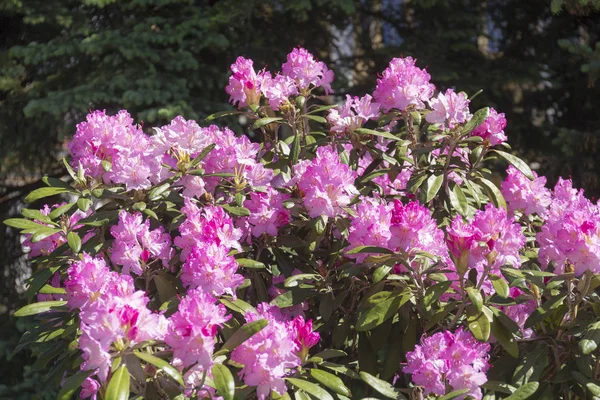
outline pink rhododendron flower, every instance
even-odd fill
[[[511,165],[507,171],[508,175],[501,185],[501,191],[507,203],[509,212],[513,215],[516,210],[520,210],[526,215],[536,214],[543,217],[547,214],[547,209],[551,202],[551,195],[550,190],[545,187],[546,181],[546,177],[540,177],[533,171],[534,181],[529,179],[521,172]]]
[[[314,56],[305,49],[300,47],[292,50],[287,56],[287,62],[282,65],[282,74],[292,79],[294,79],[299,89],[307,89],[311,85],[324,88],[326,95],[333,92],[331,86],[334,77],[333,72],[328,69],[325,63],[315,60]]]
[[[301,361],[297,354],[300,348],[297,342],[297,334],[293,328],[293,323],[285,320],[277,307],[265,303],[261,303],[256,306],[257,313],[248,312],[245,316],[247,322],[263,319],[268,320],[268,325],[236,348],[231,355],[232,360],[243,365],[243,369],[239,373],[245,384],[256,387],[258,400],[265,400],[273,390],[282,396],[287,390],[284,378],[294,368],[300,365]]]
[[[368,120],[379,118],[379,104],[372,102],[372,96],[368,94],[361,98],[346,95],[346,101],[342,109],[337,108],[333,108],[328,111],[327,120],[331,126],[330,130],[335,133],[342,134],[349,132],[361,127]]]
[[[490,108],[489,115],[484,121],[484,122],[472,131],[471,136],[481,136],[486,144],[493,146],[503,143],[507,141],[507,137],[504,132],[504,128],[506,127],[507,123],[504,113],[498,113],[494,108]]]
[[[392,235],[391,230],[392,207],[381,200],[363,197],[356,207],[356,216],[352,218],[348,236],[349,250],[360,246],[369,246],[387,247]],[[362,262],[369,255],[365,254],[348,255],[348,257],[357,259],[357,262]]]
[[[97,394],[100,388],[100,384],[94,379],[88,377],[84,381],[81,386],[82,386],[80,393],[80,399],[90,398],[92,400],[97,400]]]
[[[214,351],[217,328],[222,326],[231,317],[226,315],[227,309],[221,304],[216,304],[216,299],[202,290],[189,290],[186,297],[182,298],[178,306],[178,311],[169,318],[168,330],[164,340],[173,350],[173,359],[172,364],[181,371],[187,367],[194,366],[192,375],[200,375],[204,372],[209,372],[213,364],[212,356]],[[195,378],[191,376],[186,378],[186,382]]]
[[[143,133],[140,127],[133,124],[133,120],[127,111],[123,110],[114,116],[106,115],[105,111],[95,111],[87,115],[86,121],[77,125],[77,131],[69,145],[72,158],[71,166],[77,169],[80,162],[86,175],[106,183],[125,184],[127,190],[148,188],[151,183],[150,179],[160,170],[160,161],[154,156],[148,136]],[[106,161],[112,164],[110,171],[105,171],[101,161]]]
[[[578,192],[572,188],[572,182],[561,180],[556,185],[545,223],[537,234],[536,238],[540,246],[539,258],[543,266],[548,266],[550,262],[554,262],[554,269],[556,273],[564,273],[566,263],[571,263],[577,276],[581,275],[588,269],[594,273],[600,273],[600,207],[592,203],[583,196],[583,191]]]
[[[446,259],[448,252],[444,239],[444,232],[438,228],[436,221],[432,218],[429,210],[417,202],[411,202],[405,205],[399,200],[395,200],[392,211],[391,221],[389,247],[395,250],[413,254],[418,251],[424,251],[440,257]]]
[[[296,335],[295,341],[298,346],[299,350],[298,355],[303,362],[307,359],[308,352],[310,348],[314,346],[319,342],[320,338],[320,334],[317,332],[313,332],[312,320],[305,321],[303,316],[299,315],[294,318],[291,323],[291,329],[296,332],[297,336]]]
[[[253,61],[240,56],[231,67],[232,74],[229,78],[229,83],[225,89],[230,96],[230,102],[235,105],[241,108],[251,105],[255,105],[259,103],[263,82],[270,77],[268,73],[261,71],[257,74],[253,67]]]
[[[207,293],[217,296],[228,294],[233,297],[236,298],[235,289],[244,282],[244,277],[236,273],[238,265],[233,256],[228,255],[229,248],[212,243],[205,243],[200,245],[194,246],[188,254],[182,268],[181,280],[186,287],[198,288]]]
[[[377,81],[377,86],[373,94],[374,99],[380,104],[386,113],[393,109],[403,110],[412,105],[418,108],[424,108],[426,103],[433,95],[435,89],[434,85],[430,83],[430,75],[423,69],[416,67],[416,60],[411,57],[404,58],[394,58]]]
[[[241,252],[241,246],[239,242],[242,235],[241,230],[235,227],[231,218],[223,208],[215,206],[208,206],[201,209],[187,197],[184,201],[185,206],[181,210],[186,217],[184,222],[179,227],[180,236],[176,237],[174,241],[175,245],[182,249],[181,258],[184,261],[191,250],[195,246],[203,246],[213,243],[218,246],[222,246],[229,251],[232,247]]]
[[[272,236],[276,236],[279,228],[287,224],[290,219],[290,212],[283,206],[283,201],[289,199],[289,195],[279,192],[270,186],[267,186],[266,192],[254,192],[250,193],[249,198],[244,202],[244,206],[250,211],[251,215],[244,219],[249,225],[249,229],[252,236],[257,237],[266,234]]]
[[[161,260],[163,266],[167,267],[174,251],[171,247],[171,238],[169,234],[165,232],[164,228],[160,226],[156,229],[150,231],[150,220],[148,219],[142,222],[143,217],[141,213],[130,214],[123,210],[119,214],[119,223],[111,228],[111,234],[115,238],[111,250],[111,261],[116,264],[123,265],[123,273],[130,273],[130,271],[138,275],[143,273],[145,266],[149,264],[150,260]]]
[[[429,122],[434,124],[436,123],[441,124],[443,128],[453,129],[457,124],[461,124],[470,120],[472,116],[469,110],[469,101],[464,92],[455,93],[453,89],[447,89],[443,95],[441,92],[437,96],[429,100],[432,111],[426,115],[425,119]]]
[[[452,388],[449,392],[462,389],[470,389],[467,393],[459,398],[464,399],[467,395],[479,399],[483,398],[480,388],[487,380],[485,373],[489,367],[488,363],[490,344],[477,342],[473,337],[470,332],[466,332],[461,329],[453,333],[449,331],[440,332],[428,337],[422,337],[419,345],[416,345],[414,351],[406,353],[407,365],[403,368],[403,372],[411,374],[412,381],[417,385],[424,387],[426,395],[432,394],[441,395],[446,394],[446,384]]]
[[[273,79],[269,78],[265,80],[263,93],[268,100],[270,106],[273,110],[277,110],[290,96],[298,94],[298,89],[296,86],[294,79],[290,78],[289,76],[278,74]]]
[[[502,311],[515,322],[519,325],[523,338],[530,338],[535,336],[534,331],[530,328],[525,328],[525,322],[537,308],[537,303],[533,300],[529,300],[513,305],[500,307],[501,311]],[[516,287],[511,287],[509,291],[509,296],[514,299],[524,294],[525,293]]]
[[[310,217],[313,218],[322,215],[329,217],[334,217],[342,212],[342,208],[348,205],[354,196],[358,193],[353,183],[357,175],[355,171],[352,171],[348,165],[342,163],[339,158],[338,153],[334,151],[329,147],[318,147],[316,158],[306,165],[304,170],[298,181],[298,187],[304,194],[304,204]]]

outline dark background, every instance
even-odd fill
[[[42,174],[61,175],[60,160],[65,155],[65,143],[90,109],[106,109],[111,114],[125,107],[146,127],[160,125],[180,114],[200,121],[209,114],[229,108],[225,87],[229,66],[239,54],[254,59],[255,67],[277,69],[294,46],[302,45],[336,70],[335,95],[372,93],[377,75],[393,57],[410,55],[417,58],[419,67],[426,66],[439,90],[453,86],[470,94],[484,90],[472,103],[472,110],[488,104],[507,114],[507,133],[514,152],[525,159],[553,185],[559,176],[569,177],[591,197],[600,195],[600,91],[594,80],[600,76],[600,0],[269,0],[122,0],[0,0],[0,220],[19,214],[23,196],[39,185]],[[23,282],[31,271],[23,259],[16,231],[2,227],[0,231],[0,358],[0,398],[20,399],[53,398],[39,372],[35,372],[35,358],[26,352],[8,357],[28,323],[9,317],[23,302]],[[233,119],[226,122],[241,133],[248,128]]]

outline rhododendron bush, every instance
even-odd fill
[[[27,290],[31,303],[15,313],[36,319],[36,327],[25,334],[17,350],[28,347],[39,357],[35,367],[48,370],[47,384],[60,388],[59,398],[123,399],[128,398],[226,399],[469,398],[589,398],[600,395],[600,208],[564,179],[553,188],[509,151],[507,122],[503,113],[490,108],[471,110],[469,94],[453,89],[437,92],[426,70],[410,57],[393,59],[378,80],[374,93],[327,105],[334,73],[304,49],[296,48],[278,72],[257,69],[251,60],[239,57],[233,65],[226,90],[235,109],[212,115],[209,121],[228,115],[245,116],[260,141],[256,144],[224,127],[177,117],[167,125],[146,131],[125,112],[92,111],[77,127],[64,163],[71,179],[44,178],[47,186],[30,193],[26,202],[52,197],[63,201],[23,212],[24,218],[4,221],[22,231],[34,271]],[[498,185],[492,181],[490,166],[508,165],[505,179]]]

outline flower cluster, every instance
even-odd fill
[[[123,266],[123,273],[129,273],[130,271],[138,275],[142,274],[146,266],[151,262],[159,259],[164,267],[168,267],[170,261],[172,257],[173,251],[171,247],[171,238],[169,234],[165,232],[164,228],[160,226],[154,230],[150,230],[150,220],[146,219],[143,223],[141,213],[130,214],[123,210],[119,213],[119,223],[111,228],[111,234],[115,239],[112,246],[111,257],[111,261],[116,264]]]
[[[383,72],[381,76],[377,81],[377,86],[373,94],[374,98],[382,107],[385,112],[395,109],[403,111],[412,106],[419,108],[424,108],[425,104],[434,94],[435,86],[430,83],[430,75],[423,69],[416,67],[416,60],[411,57],[405,58],[394,58]]]
[[[507,171],[507,178],[501,183],[501,190],[504,197],[507,202],[509,212],[513,214],[518,209],[526,215],[536,214],[542,217],[544,217],[551,202],[551,192],[545,187],[546,181],[546,177],[539,177],[533,171],[534,180],[530,180],[521,172],[511,165]]]
[[[181,280],[186,287],[195,288],[200,288],[205,292],[217,296],[227,293],[235,298],[235,289],[244,282],[244,277],[236,273],[238,267],[236,261],[229,253],[232,247],[241,251],[239,240],[242,234],[240,229],[234,227],[233,221],[221,207],[211,206],[201,209],[187,197],[182,211],[186,218],[179,228],[181,235],[175,238],[175,244],[182,249],[181,258],[183,262]]]
[[[304,195],[304,204],[311,218],[321,216],[334,217],[343,212],[343,207],[347,206],[354,196],[358,193],[354,185],[354,181],[357,175],[348,165],[341,162],[337,152],[328,147],[320,147],[314,159],[299,166],[297,173],[299,177],[297,185]]]
[[[567,264],[571,264],[576,275],[582,275],[587,269],[595,273],[600,273],[600,207],[591,202],[583,196],[583,191],[578,191],[572,188],[572,182],[560,179],[554,189],[546,220],[536,238],[540,245],[539,257],[545,267],[552,263],[556,273],[563,273]]]
[[[166,333],[167,321],[164,316],[151,312],[147,306],[149,300],[145,292],[135,290],[133,279],[127,275],[123,275],[110,270],[103,258],[90,256],[84,253],[81,260],[74,263],[68,270],[68,278],[65,284],[67,295],[67,304],[72,308],[79,308],[82,334],[79,340],[79,347],[82,351],[84,361],[81,366],[82,370],[94,371],[101,383],[105,382],[108,376],[111,362],[111,346],[121,350],[148,340],[161,340]],[[93,397],[93,389],[98,388],[97,383],[89,382],[86,393]]]
[[[334,108],[330,109],[326,120],[331,124],[330,131],[339,134],[345,134],[353,131],[358,128],[362,127],[365,122],[369,120],[373,120],[379,118],[379,104],[372,102],[372,96],[368,94],[361,98],[346,95],[346,101],[342,109]]]
[[[232,74],[229,79],[229,83],[226,90],[230,97],[230,102],[240,108],[257,106],[262,95],[266,98],[271,108],[276,110],[287,101],[289,97],[306,91],[311,87],[322,87],[326,94],[332,93],[331,85],[334,75],[323,62],[317,61],[306,49],[297,48],[287,55],[287,62],[282,65],[282,71],[273,77],[270,72],[262,70],[257,73],[254,69],[252,60],[240,56],[231,67]]]
[[[301,365],[301,360],[298,354],[302,349],[303,342],[297,336],[293,324],[285,320],[278,308],[261,302],[256,308],[256,312],[248,312],[245,316],[247,323],[263,319],[268,322],[267,326],[234,350],[231,356],[232,360],[243,365],[240,375],[246,384],[257,387],[257,395],[260,400],[265,399],[273,391],[281,395],[285,394],[286,386],[283,379],[290,369]],[[313,343],[309,336],[308,341]]]
[[[452,389],[448,391],[467,389],[470,390],[459,398],[464,399],[467,395],[477,399],[482,399],[482,393],[480,388],[487,380],[485,373],[489,367],[488,363],[490,344],[477,342],[469,332],[459,330],[454,333],[448,331],[440,332],[428,337],[421,338],[420,345],[416,345],[414,351],[406,353],[407,365],[403,368],[403,372],[411,374],[413,382],[417,385],[424,387],[426,395],[431,394],[442,395],[446,394],[448,384]]]
[[[473,136],[480,136],[488,146],[493,146],[501,144],[507,141],[507,137],[504,132],[504,128],[506,127],[507,123],[504,113],[498,113],[494,108],[490,108],[489,116],[485,119],[483,123],[474,129],[472,133]]]
[[[436,124],[440,124],[444,127],[452,129],[458,124],[464,123],[470,120],[472,116],[469,111],[469,101],[467,98],[465,93],[455,93],[453,89],[447,89],[445,94],[440,93],[429,101],[432,111],[426,115],[426,120],[431,123]]]

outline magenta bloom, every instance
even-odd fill
[[[282,396],[287,390],[284,378],[294,368],[300,365],[301,361],[297,354],[300,348],[297,342],[297,334],[293,327],[293,323],[285,320],[277,307],[262,302],[256,307],[257,313],[248,312],[245,316],[247,322],[263,319],[268,320],[268,325],[236,348],[231,355],[232,360],[243,365],[240,375],[248,386],[256,386],[258,400],[265,400],[273,390]]]
[[[100,388],[100,384],[94,379],[88,377],[84,381],[81,386],[82,388],[80,392],[80,398],[83,399],[87,398],[91,398],[91,400],[97,400],[97,393]]]
[[[304,194],[304,204],[310,217],[312,218],[322,215],[329,217],[334,217],[343,212],[342,208],[348,205],[354,196],[358,193],[353,183],[357,175],[349,166],[341,162],[337,153],[328,147],[318,147],[316,158],[306,165],[304,170],[298,180],[298,187]]]
[[[482,234],[474,225],[465,223],[460,215],[457,215],[453,220],[451,225],[447,230],[447,237],[446,241],[447,245],[457,269],[461,275],[467,271],[469,256],[471,251],[476,247],[477,243]]]
[[[441,124],[443,128],[453,129],[457,124],[461,124],[470,120],[472,116],[469,110],[469,101],[463,92],[456,94],[453,89],[447,89],[445,94],[440,93],[429,101],[432,111],[425,116],[426,120],[431,123],[435,124],[436,123]]]
[[[489,115],[482,124],[473,130],[472,136],[481,136],[486,144],[493,146],[497,145],[507,141],[507,137],[504,132],[504,128],[506,127],[507,123],[504,113],[498,113],[494,108],[490,108]]]
[[[446,384],[451,387],[450,392],[462,389],[470,389],[467,393],[459,398],[464,399],[467,395],[479,399],[483,398],[480,388],[487,380],[485,373],[489,367],[488,363],[490,346],[488,343],[481,343],[476,341],[470,332],[466,332],[461,329],[453,333],[449,331],[440,332],[428,337],[421,337],[420,345],[416,345],[414,351],[406,353],[407,365],[403,368],[403,372],[411,374],[413,383],[424,387],[426,395],[432,394],[441,395],[446,394]]]
[[[511,165],[507,170],[508,174],[507,178],[501,183],[501,190],[504,197],[507,202],[509,212],[513,215],[516,210],[520,210],[526,215],[536,214],[543,217],[547,214],[547,209],[551,202],[551,195],[550,190],[545,187],[546,181],[546,177],[539,177],[534,171],[534,181],[530,180],[521,172]]]
[[[291,325],[292,325],[291,329],[296,332],[297,336],[295,341],[299,348],[298,355],[303,362],[307,359],[309,349],[314,346],[319,342],[320,338],[320,334],[317,332],[313,332],[312,320],[305,321],[304,316],[298,315],[292,320]]]
[[[356,247],[369,245],[381,247],[387,247],[392,235],[391,230],[391,221],[392,215],[391,210],[391,206],[382,201],[373,198],[363,197],[356,207],[356,217],[352,218],[351,224],[349,230],[348,242],[349,242],[348,250]],[[354,254],[347,257],[355,258],[358,262],[362,262],[367,256],[367,254]]]
[[[201,290],[189,290],[187,296],[180,300],[178,311],[169,318],[168,330],[164,340],[173,350],[173,359],[172,364],[180,370],[193,366],[193,374],[198,375],[210,370],[213,364],[212,356],[214,351],[217,328],[222,326],[231,317],[226,315],[227,309],[221,304],[216,304],[216,299]],[[190,375],[185,381],[194,380]]]
[[[87,115],[86,121],[77,125],[77,131],[69,145],[69,149],[72,156],[71,166],[77,169],[80,162],[87,176],[108,183],[125,184],[127,190],[134,189],[144,189],[150,186],[152,177],[157,174],[160,167],[160,160],[154,156],[148,136],[143,133],[140,127],[133,124],[133,120],[127,111],[123,110],[114,116],[106,115],[105,111],[95,111]],[[112,166],[109,171],[105,171],[101,161],[111,162]]]
[[[261,90],[264,81],[270,77],[268,73],[262,71],[257,74],[253,67],[253,61],[240,56],[231,67],[232,74],[229,78],[229,83],[225,90],[230,96],[230,102],[240,108],[258,104],[260,100]]]
[[[312,85],[316,87],[323,87],[327,95],[333,92],[331,86],[334,77],[333,72],[328,69],[325,63],[315,60],[314,56],[303,48],[299,47],[292,50],[287,56],[287,62],[282,65],[282,74],[294,80],[299,89],[307,89]]]
[[[577,276],[582,275],[587,269],[595,273],[600,273],[600,207],[592,203],[583,196],[583,191],[578,191],[572,188],[572,182],[561,179],[556,185],[545,223],[536,238],[540,246],[539,257],[542,265],[547,266],[551,262],[555,263],[554,269],[556,273],[563,273],[567,262],[571,263]]]
[[[112,245],[111,260],[112,262],[123,266],[123,273],[130,273],[130,271],[138,275],[142,274],[146,265],[153,260],[157,259],[161,261],[164,267],[168,267],[174,251],[171,247],[171,238],[169,234],[165,232],[164,228],[160,226],[156,229],[150,231],[150,220],[148,219],[142,222],[142,213],[129,214],[123,209],[119,215],[119,223],[111,228],[111,233],[115,240]]]
[[[435,89],[434,85],[430,83],[430,75],[423,69],[416,67],[416,60],[411,57],[404,58],[394,58],[377,81],[377,86],[373,94],[374,99],[382,106],[382,108],[386,113],[393,109],[403,110],[412,105],[418,108],[424,108],[426,103],[433,95]]]
[[[271,78],[265,79],[263,86],[264,86],[263,92],[268,101],[270,106],[273,110],[277,110],[290,96],[298,94],[298,89],[293,79],[288,76],[278,74],[272,80]]]
[[[343,134],[354,130],[361,127],[368,120],[376,120],[379,116],[379,104],[372,102],[372,96],[368,94],[361,98],[346,95],[346,101],[342,109],[338,108],[333,108],[328,111],[327,120],[331,126],[330,131],[339,134]]]
[[[290,212],[283,205],[283,201],[289,199],[289,195],[277,191],[271,186],[267,186],[266,192],[251,192],[249,198],[244,202],[244,206],[250,211],[251,215],[246,218],[252,236],[257,237],[266,234],[272,236],[276,236],[279,228],[287,224],[290,219]]]

